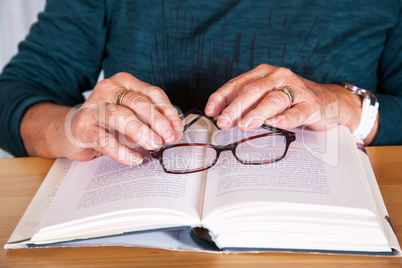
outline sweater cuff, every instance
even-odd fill
[[[8,131],[2,131],[2,135],[0,137],[0,147],[16,157],[24,157],[28,156],[23,143],[20,132],[20,125],[23,117],[27,109],[37,103],[44,102],[52,102],[61,104],[54,95],[53,97],[43,90],[31,84],[22,82],[12,81],[1,81],[0,84],[0,128]]]

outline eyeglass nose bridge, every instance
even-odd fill
[[[217,145],[213,146],[217,153],[216,158],[215,164],[217,162],[220,157],[220,154],[225,151],[231,151],[234,157],[237,159],[236,155],[235,154],[235,150],[236,144],[230,144],[226,145]]]
[[[235,144],[230,144],[226,145],[215,145],[214,147],[219,153],[225,151],[229,151],[227,150],[233,151],[236,146]]]

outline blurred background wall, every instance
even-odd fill
[[[23,40],[29,31],[30,27],[37,19],[37,14],[44,9],[45,3],[46,0],[0,0],[0,72],[3,70],[4,66],[18,50],[18,43]],[[0,157],[10,157],[10,155],[0,149]]]

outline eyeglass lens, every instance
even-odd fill
[[[217,155],[217,151],[213,148],[205,146],[188,145],[190,146],[185,146],[175,147],[169,148],[164,151],[162,157],[164,167],[167,171],[172,172],[192,172],[209,167],[216,161]]]
[[[273,135],[251,138],[242,142],[238,144],[235,150],[235,155],[239,161],[245,164],[262,164],[269,163],[281,158],[285,153],[287,145],[286,136],[279,134],[277,135],[273,134]]]

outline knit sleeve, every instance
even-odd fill
[[[87,1],[81,0],[48,0],[45,10],[38,17],[38,22],[31,27],[30,32],[24,41],[20,43],[18,52],[4,69],[0,77],[0,125],[1,129],[0,142],[0,147],[8,151],[15,156],[26,156],[27,154],[23,145],[19,130],[22,117],[27,109],[38,102],[52,102],[68,106],[72,106],[83,101],[82,92],[95,86],[101,67],[106,44],[106,18],[104,1],[100,0]]]
[[[400,0],[399,3],[399,20],[397,25],[388,33],[388,37],[381,61],[379,72],[379,79],[377,91],[377,95],[380,105],[380,123],[378,135],[373,144],[374,145],[391,145],[402,144],[402,1]]]

